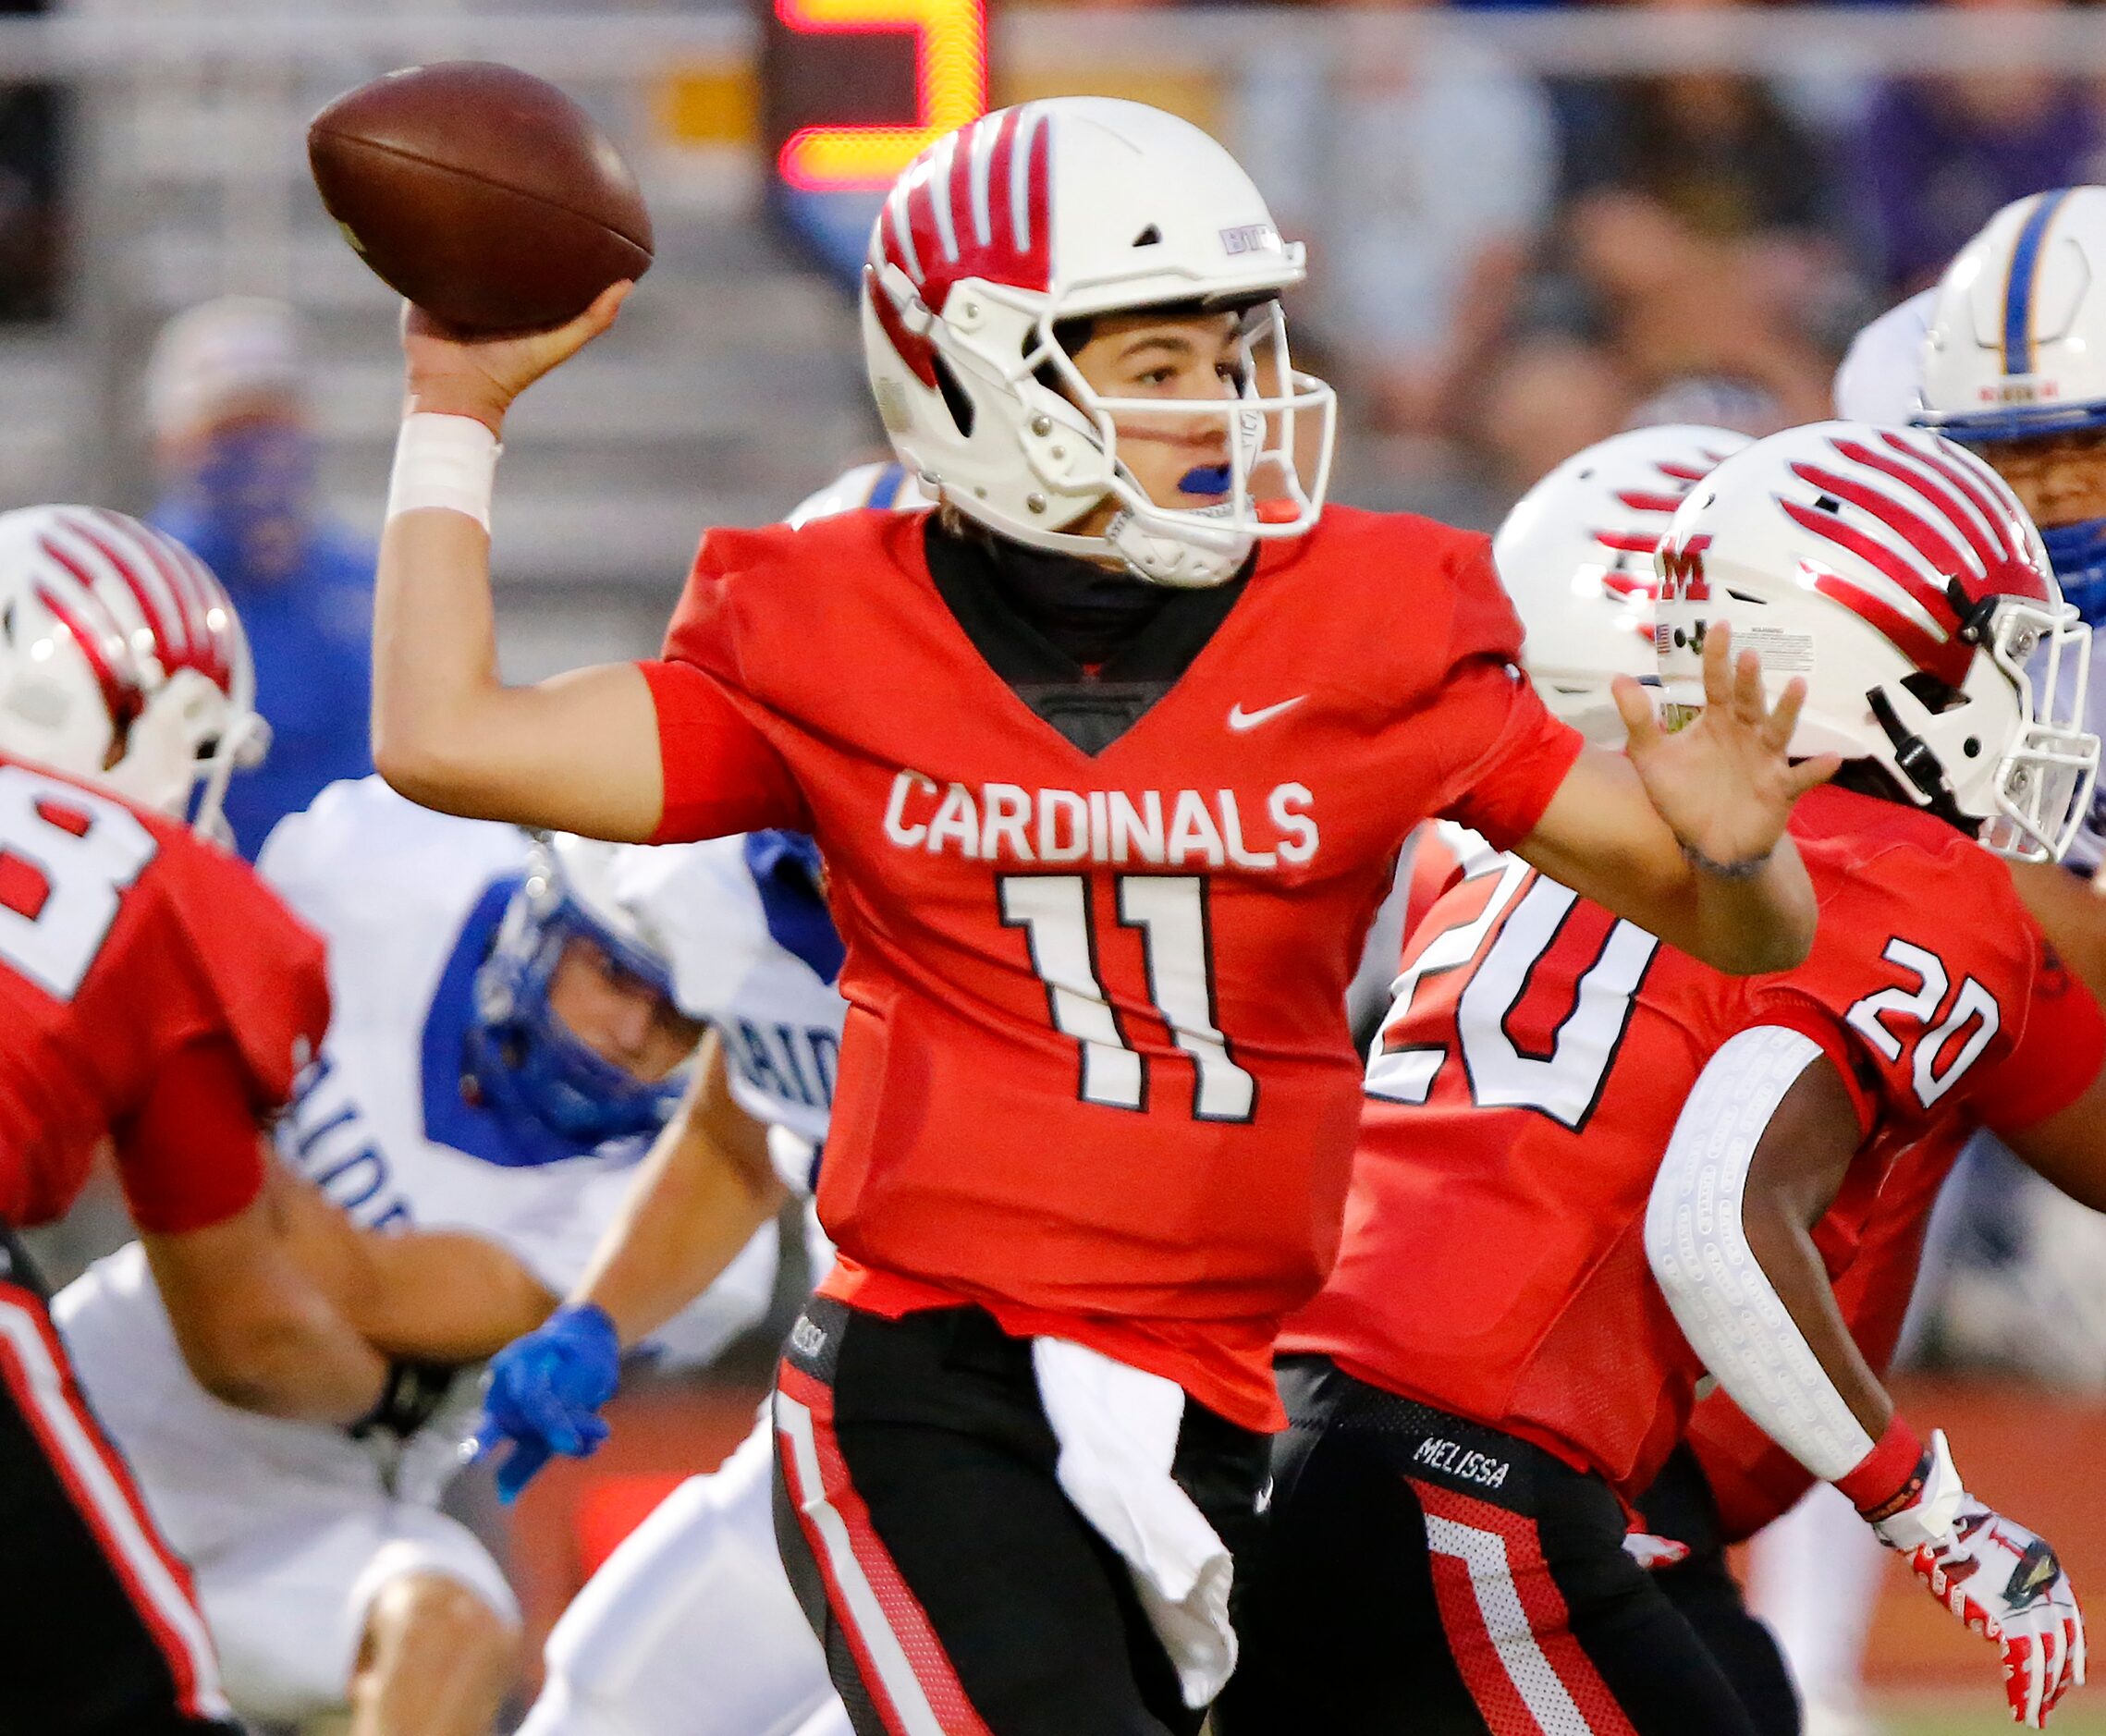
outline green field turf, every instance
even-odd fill
[[[1941,1697],[1936,1702],[1909,1701],[1882,1703],[1879,1711],[1884,1736],[2003,1736],[2018,1729],[1996,1706],[1992,1688],[1986,1705],[1964,1704],[1959,1696]],[[2088,1690],[2080,1689],[2051,1716],[2047,1726],[2049,1736],[2106,1736],[2106,1697],[2096,1684]],[[2095,1698],[2094,1705],[2084,1705],[2086,1698]]]

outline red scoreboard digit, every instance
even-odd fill
[[[782,181],[802,191],[818,193],[883,191],[919,150],[986,111],[987,80],[984,0],[775,0],[765,33],[764,101],[766,132]]]

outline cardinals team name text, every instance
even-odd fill
[[[1022,864],[1136,863],[1267,871],[1312,862],[1320,845],[1311,790],[1300,783],[1280,784],[1245,807],[1234,790],[1074,791],[989,783],[975,788],[954,782],[944,787],[920,773],[902,770],[894,778],[884,819],[887,837],[897,848]]]

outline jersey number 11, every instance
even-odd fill
[[[1256,1080],[1233,1058],[1228,1040],[1216,1023],[1213,960],[1206,884],[1200,876],[1120,875],[1115,878],[1118,925],[1141,935],[1151,1001],[1179,1049],[1191,1058],[1195,1071],[1192,1115],[1200,1120],[1248,1122],[1255,1112]],[[1117,1012],[1102,987],[1088,880],[1080,874],[1004,875],[997,883],[1002,923],[1024,930],[1034,969],[1045,985],[1053,1025],[1081,1045],[1080,1097],[1085,1102],[1135,1111],[1146,1108],[1149,1063],[1126,1042]]]

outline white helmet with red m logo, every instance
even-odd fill
[[[1656,674],[1653,642],[1656,550],[1683,498],[1724,458],[1750,444],[1747,436],[1721,428],[1664,424],[1628,431],[1583,449],[1543,477],[1512,509],[1494,535],[1494,560],[1524,629],[1524,662],[1538,692],[1554,714],[1598,743],[1621,745],[1625,733],[1609,689],[1618,673],[1650,681]]]
[[[1791,748],[1796,757],[1831,752],[1879,764],[1903,796],[1952,820],[2001,853],[2023,860],[2060,859],[2088,808],[2100,754],[2099,738],[2083,729],[2089,630],[2061,596],[2038,532],[2010,488],[1977,456],[1934,434],[1828,422],[1765,438],[1722,464],[1679,509],[1659,552],[1659,664],[1671,703],[1701,705],[1701,642],[1712,622],[1730,621],[1735,648],[1758,652],[1772,699],[1793,675],[1806,679],[1808,698]]]
[[[202,783],[193,819],[200,830],[217,831],[226,782],[237,764],[254,764],[267,747],[268,730],[253,709],[254,674],[245,635],[227,594],[203,563],[174,539],[123,515],[90,507],[43,506],[0,514],[0,751],[100,782],[143,805],[181,816]]]
[[[875,224],[863,283],[865,359],[880,415],[903,462],[958,510],[1000,534],[1037,547],[1086,556],[1116,556],[1142,578],[1171,585],[1213,585],[1235,574],[1256,539],[1299,535],[1316,521],[1329,469],[1336,404],[1327,385],[1292,369],[1276,298],[1304,276],[1301,245],[1283,243],[1257,189],[1220,144],[1181,118],[1132,101],[1071,96],[993,112],[932,145],[898,179]],[[1228,435],[1230,485],[1220,505],[1194,510],[1157,507],[1119,459],[1114,422],[1122,415],[1163,415],[1163,399],[1100,397],[1084,381],[1054,335],[1059,323],[1152,307],[1246,312],[1241,394],[1212,403],[1176,401],[1178,416],[1218,414]],[[1120,509],[1102,536],[1072,533],[1068,528],[1108,497]],[[1314,421],[1314,475],[1304,482],[1294,458]]]

